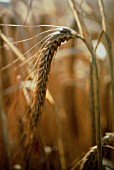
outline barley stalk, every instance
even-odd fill
[[[96,142],[95,139],[96,134],[95,123],[95,106],[94,95],[95,97],[94,90],[93,76],[93,72],[92,63],[90,63],[90,111],[91,125],[91,135],[92,139],[91,137],[92,141],[92,146],[94,146]]]
[[[92,119],[95,117],[96,136],[97,149],[98,161],[98,170],[101,170],[102,168],[102,154],[101,137],[101,132],[100,115],[100,108],[99,87],[98,74],[98,70],[97,66],[95,50],[94,50],[90,34],[89,33],[83,18],[74,1],[75,0],[68,0],[69,3],[73,13],[74,13],[74,16],[77,23],[78,27],[80,33],[83,38],[83,40],[91,55],[92,62],[91,63],[91,67],[93,75],[93,81],[94,87],[93,91],[94,89],[93,95],[91,92],[92,101],[93,103],[92,103],[94,110],[95,111],[90,113],[92,114],[95,113],[94,117]],[[94,96],[94,100],[93,98]]]
[[[79,38],[83,38],[73,30],[67,27],[59,27],[56,32],[52,33],[50,36],[44,43],[41,50],[39,63],[38,68],[38,72],[36,85],[32,107],[32,111],[30,115],[28,117],[27,132],[28,130],[27,137],[27,142],[28,148],[26,160],[26,168],[30,167],[29,166],[31,154],[31,151],[33,147],[34,142],[36,141],[37,135],[38,134],[37,132],[39,123],[38,123],[42,112],[42,108],[44,104],[45,100],[47,86],[48,80],[49,75],[52,61],[54,56],[57,51],[58,47],[60,47],[61,44],[75,37]]]
[[[110,69],[111,81],[111,92],[112,98],[111,97],[112,102],[111,100],[112,104],[111,102],[112,107],[111,105],[112,109],[111,107],[112,111],[111,109],[112,115],[112,130],[114,130],[114,61],[113,57],[114,59],[113,52],[113,48],[111,39],[111,35],[110,33],[108,20],[106,14],[103,0],[98,0],[99,7],[102,19],[102,30],[106,38],[108,50],[109,58]]]

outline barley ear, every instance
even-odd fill
[[[40,116],[42,112],[42,108],[44,104],[46,93],[47,86],[49,74],[50,72],[52,60],[54,56],[57,51],[58,47],[60,47],[62,43],[63,43],[75,37],[81,38],[79,34],[73,30],[67,27],[56,27],[57,31],[51,34],[49,39],[45,41],[45,44],[42,49],[40,55],[40,59],[38,67],[38,70],[37,81],[34,95],[34,99],[32,107],[32,112],[29,119],[30,128],[32,131],[36,129],[37,129],[38,121]]]

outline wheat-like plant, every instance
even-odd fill
[[[58,47],[60,47],[61,44],[75,37],[80,38],[82,38],[77,32],[68,27],[57,27],[55,32],[47,36],[47,40],[43,43],[40,54],[39,59],[38,68],[38,72],[35,90],[33,99],[32,108],[30,113],[31,114],[27,113],[27,124],[24,133],[25,133],[24,137],[27,151],[26,164],[26,169],[29,167],[30,157],[32,149],[34,144],[37,139],[38,130],[39,120],[40,117],[42,112],[42,108],[44,104],[45,100],[47,86],[51,65],[53,58],[57,51]]]
[[[35,130],[36,130],[38,125],[38,121],[42,111],[42,108],[44,104],[46,93],[47,86],[49,74],[50,73],[51,63],[54,56],[57,51],[58,47],[60,47],[60,45],[66,41],[67,41],[75,37],[81,38],[81,36],[75,31],[68,27],[57,27],[56,30],[57,31],[53,33],[48,36],[47,35],[47,40],[43,43],[40,54],[39,59],[38,68],[38,72],[36,86],[34,94],[32,106],[32,110],[29,116],[27,114],[28,120],[28,125],[26,129],[30,129],[29,134],[30,134],[33,136],[31,137],[32,139],[35,134]]]
[[[80,170],[85,170],[89,169],[92,170],[96,169],[94,170],[98,169],[98,165],[97,152],[97,146],[95,146],[91,148],[82,159],[81,161]],[[102,139],[102,148],[103,150],[102,157],[106,157],[105,156],[108,150],[114,141],[114,133],[106,133],[106,134]]]

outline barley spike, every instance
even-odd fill
[[[67,41],[75,37],[79,37],[81,36],[76,33],[78,32],[76,32],[70,28],[66,27],[57,27],[56,29],[57,31],[51,34],[49,39],[45,41],[43,48],[41,51],[40,55],[40,59],[38,69],[38,76],[35,91],[33,106],[32,116],[30,120],[33,120],[30,123],[32,130],[36,128],[37,127],[37,123],[41,114],[42,110],[42,108],[44,104],[46,93],[47,84],[50,70],[51,66],[51,63],[54,56],[57,51],[58,47],[60,47],[60,45],[66,41]]]
[[[97,161],[98,161],[97,158],[97,146],[95,146],[91,148],[82,159],[81,161],[80,170],[85,170],[89,169],[92,170],[96,170],[98,169],[97,164],[98,164]],[[107,146],[111,146],[111,145],[114,141],[114,133],[109,132],[111,133],[106,133],[106,134],[102,139],[102,146],[103,150],[102,157],[106,157],[105,156],[107,152],[108,151],[106,146],[109,145]]]

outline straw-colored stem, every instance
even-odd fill
[[[96,58],[95,55],[94,51],[90,49],[91,54],[92,58],[92,67],[94,82],[93,80],[94,84],[94,93],[95,109],[95,116],[96,132],[96,137],[97,149],[98,165],[98,170],[102,170],[102,153],[101,138],[101,132],[100,117],[100,108],[99,93],[99,86],[98,75],[98,71],[97,64],[95,58]]]
[[[80,35],[83,36],[83,32],[80,20],[78,14],[77,10],[75,10],[76,8],[74,1],[75,0],[68,0],[69,4],[70,5],[75,18],[77,25],[78,26]]]
[[[93,72],[92,65],[90,62],[90,111],[91,125],[91,131],[92,135],[91,133],[92,139],[92,146],[94,146],[96,142],[96,140],[95,135],[96,137],[95,128],[95,106],[94,95],[94,91],[93,76]]]
[[[2,74],[0,74],[0,122],[2,129],[3,140],[5,149],[5,160],[6,158],[5,163],[4,169],[6,169],[10,170],[11,168],[11,164],[10,157],[11,153],[9,141],[9,135],[8,131],[7,122],[6,113],[4,111],[3,104],[2,100],[3,102],[2,92],[3,94],[2,83],[3,83],[1,77],[2,79]],[[0,49],[0,58],[1,56],[0,61],[0,67],[1,69],[2,57],[5,57],[5,53],[4,49]],[[4,43],[2,38],[0,36],[0,45],[1,47]],[[1,140],[2,142],[2,139]]]
[[[102,28],[105,34],[105,35],[107,42],[109,57],[110,70],[111,80],[112,80],[111,82],[112,98],[112,130],[114,130],[114,66],[113,53],[112,44],[111,37],[109,29],[109,26],[107,18],[105,11],[103,0],[98,0],[98,2],[99,6],[102,19]]]
[[[98,72],[96,60],[94,49],[92,43],[91,38],[88,32],[88,29],[87,29],[83,19],[74,2],[74,0],[68,0],[69,3],[72,10],[74,14],[75,19],[77,23],[78,27],[80,33],[83,38],[82,39],[87,47],[91,55],[92,61],[92,67],[94,87],[94,93],[95,109],[95,114],[96,134],[97,147],[98,159],[98,170],[101,170],[102,168],[102,155],[101,138],[101,134],[100,117],[100,111],[99,94],[99,89],[98,76]]]

